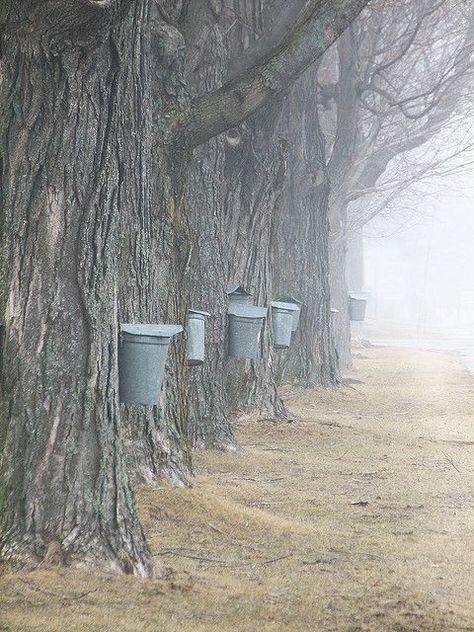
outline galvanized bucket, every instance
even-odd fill
[[[349,315],[351,321],[364,321],[365,319],[367,300],[366,296],[358,294],[351,294],[349,297]]]
[[[293,311],[292,317],[293,321],[292,328],[292,332],[296,332],[298,330],[303,302],[293,297],[283,297],[278,299],[278,302],[287,303],[295,305],[297,309]]]
[[[245,290],[241,285],[231,283],[226,286],[226,293],[228,297],[229,301],[229,306],[236,304],[243,304],[250,305],[252,300],[252,295]]]
[[[188,365],[193,366],[198,366],[203,364],[205,356],[205,323],[206,319],[210,314],[204,311],[192,309],[188,310],[187,333],[188,337],[187,342],[187,353]]]
[[[165,370],[169,344],[172,337],[184,330],[180,325],[121,324],[121,341],[119,349],[119,389],[121,402],[149,405],[154,405],[158,403]]]
[[[260,336],[263,322],[267,314],[267,308],[247,305],[230,305],[228,312],[228,354],[233,357],[242,358],[257,359],[260,354]]]
[[[272,320],[273,346],[278,349],[286,349],[290,347],[292,334],[294,323],[294,313],[300,311],[300,307],[294,303],[289,303],[278,301],[271,302],[272,312]]]

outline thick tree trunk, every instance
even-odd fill
[[[228,146],[226,167],[228,192],[226,203],[227,230],[223,247],[228,254],[228,278],[244,286],[252,294],[255,304],[269,307],[273,298],[271,264],[271,244],[274,213],[285,180],[286,146],[276,135],[277,124],[281,113],[281,102],[277,99],[272,105],[251,119],[236,132],[237,147]],[[268,317],[264,323],[261,339],[261,356],[256,360],[228,359],[226,371],[228,401],[233,412],[253,414],[275,419],[286,417],[286,411],[277,391],[274,369],[276,352],[272,346],[270,321]]]
[[[124,461],[123,436],[118,399],[117,352],[120,322],[125,319],[161,317],[184,323],[183,301],[177,299],[177,280],[183,274],[179,262],[166,263],[177,245],[171,235],[180,235],[180,218],[173,201],[172,170],[165,153],[152,157],[151,124],[159,138],[163,131],[163,117],[157,116],[180,95],[172,94],[172,56],[164,57],[174,34],[145,0],[140,0],[124,18],[125,5],[114,11],[109,3],[18,3],[14,8],[2,7],[5,30],[2,49],[2,236],[1,304],[3,335],[0,434],[2,451],[0,487],[0,553],[8,560],[30,564],[40,561],[51,545],[59,545],[66,562],[97,565],[142,575],[151,573],[149,553],[136,513]],[[172,434],[178,443],[185,412],[185,389],[182,385],[168,407],[170,429],[159,428],[154,415],[146,415],[152,453],[160,443],[170,456]],[[172,375],[182,375],[184,344],[171,354]],[[151,84],[150,76],[159,55],[168,80]],[[152,120],[145,113],[152,97],[158,103]],[[155,262],[146,247],[150,244],[158,249]],[[182,472],[180,456],[172,469]],[[121,265],[130,255],[134,266]],[[157,177],[150,176],[151,167],[160,171]]]
[[[299,329],[293,336],[292,347],[283,356],[279,365],[280,380],[310,386],[318,384],[331,385],[337,383],[337,373],[333,345],[331,339],[328,245],[329,226],[328,219],[328,207],[329,185],[326,171],[324,140],[320,130],[316,100],[317,68],[306,73],[295,86],[287,103],[282,132],[287,136],[289,145],[289,181],[285,197],[280,207],[274,240],[275,246],[273,272],[278,295],[294,296],[304,303],[302,310]]]
[[[227,300],[225,289],[228,282],[233,280],[248,286],[260,304],[267,304],[271,293],[268,286],[270,281],[268,255],[272,213],[278,188],[275,178],[281,164],[279,147],[273,135],[279,107],[265,110],[271,124],[263,114],[198,148],[190,174],[188,202],[193,211],[194,244],[192,269],[193,300],[196,307],[202,307],[211,313],[207,326],[207,350],[205,366],[191,370],[190,426],[193,444],[222,448],[235,447],[235,442],[227,412],[246,412],[272,417],[282,416],[284,409],[277,392],[273,376],[269,330],[265,329],[262,341],[262,358],[257,361],[235,360],[227,357]],[[209,91],[219,84],[227,73],[228,58],[238,59],[263,24],[263,4],[252,0],[244,0],[236,8],[244,23],[232,26],[234,15],[223,15],[209,5],[207,11],[189,6],[187,35],[197,43],[191,52],[192,65],[188,75],[197,93]],[[231,26],[232,38],[223,36]],[[193,32],[199,32],[199,37],[193,38]]]
[[[135,27],[142,24],[129,65],[123,68],[118,101],[123,104],[119,141],[127,158],[122,157],[119,203],[122,209],[120,229],[119,312],[122,322],[168,322],[185,324],[189,293],[188,266],[191,238],[183,197],[184,177],[188,156],[168,148],[164,142],[167,131],[167,113],[181,107],[187,100],[182,81],[184,69],[184,40],[176,25],[180,16],[179,6],[167,8],[167,23],[162,20],[156,6],[143,2],[137,5]],[[175,484],[188,484],[190,472],[190,454],[186,439],[187,429],[187,373],[185,336],[179,336],[171,345],[166,379],[159,406],[150,407],[136,406],[122,407],[122,423],[125,433],[125,452],[127,465],[134,478],[152,483],[164,478]]]
[[[221,135],[195,150],[194,159],[189,171],[187,194],[187,204],[192,218],[193,246],[191,265],[191,292],[192,304],[195,308],[207,310],[211,315],[206,322],[206,350],[204,366],[190,368],[189,405],[190,414],[189,423],[191,443],[196,446],[223,449],[235,448],[235,440],[229,417],[224,384],[224,370],[226,359],[226,347],[227,301],[225,291],[228,280],[226,254],[222,244],[222,234],[224,230],[223,212],[225,197],[225,136]],[[192,44],[189,50],[188,83],[196,94],[212,90],[223,82],[228,64],[228,46],[224,33],[227,26],[217,4],[208,2],[204,5],[190,4],[186,18],[186,40]]]
[[[348,178],[357,163],[356,149],[359,132],[358,119],[353,113],[357,113],[359,107],[358,74],[357,57],[354,46],[355,36],[353,29],[349,28],[339,39],[337,49],[339,60],[339,74],[337,86],[337,110],[336,133],[332,153],[328,167],[331,182],[330,221],[331,230],[330,241],[330,281],[332,304],[340,312],[333,316],[336,351],[340,368],[350,367],[352,363],[350,346],[351,342],[348,296],[348,289],[346,279],[347,239],[347,212]]]
[[[254,304],[269,306],[273,298],[271,266],[271,241],[275,208],[285,183],[286,146],[276,133],[282,109],[283,98],[275,98],[244,124],[234,129],[227,135],[225,172],[226,176],[225,229],[222,235],[223,249],[227,256],[227,280],[242,284],[251,294]],[[230,410],[236,413],[246,413],[274,419],[285,417],[286,411],[277,390],[274,369],[277,353],[272,346],[269,318],[266,318],[262,332],[261,339],[260,358],[256,360],[227,359],[226,370],[227,399]],[[235,25],[232,32],[230,57],[238,63],[252,49],[259,44],[261,34],[271,31],[275,16],[270,3],[259,0],[239,0],[234,6],[240,18],[239,24]]]

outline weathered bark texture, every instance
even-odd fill
[[[166,262],[176,246],[170,234],[177,235],[178,212],[172,202],[171,167],[164,152],[151,160],[151,125],[158,136],[164,132],[155,114],[180,101],[170,88],[177,73],[172,58],[164,58],[171,38],[157,11],[144,0],[134,3],[124,18],[125,4],[65,3],[17,3],[2,7],[1,23],[6,24],[2,48],[2,222],[1,251],[7,254],[2,262],[2,322],[5,327],[2,362],[0,552],[6,559],[33,564],[42,558],[52,543],[60,544],[65,561],[87,564],[101,564],[113,569],[144,575],[150,572],[149,552],[136,515],[125,466],[117,387],[118,325],[123,318],[151,318],[157,315],[184,323],[183,310],[175,296],[180,264]],[[155,432],[150,442],[153,453],[161,443],[163,453],[172,454],[170,435],[151,414],[142,433]],[[180,435],[185,389],[181,388],[168,410],[176,435]],[[153,86],[153,98],[160,104],[146,113],[151,100],[151,70],[159,59],[167,76]],[[178,348],[170,362],[182,379],[183,351]],[[159,288],[172,288],[166,299],[156,293]],[[123,265],[117,267],[124,245],[128,243]],[[152,179],[148,172],[153,165],[160,175]],[[158,248],[154,263],[148,244]]]
[[[227,224],[224,247],[228,257],[228,278],[242,284],[252,295],[255,304],[269,307],[273,297],[271,263],[271,241],[275,208],[284,183],[286,160],[286,143],[277,137],[275,133],[281,110],[281,104],[278,99],[238,130],[238,148],[228,147],[226,164],[227,184],[226,214]],[[270,309],[261,334],[261,356],[256,360],[228,359],[226,370],[228,400],[232,412],[249,413],[276,419],[287,415],[277,391],[274,370],[275,351],[272,346]]]
[[[137,6],[136,25],[142,24],[129,65],[124,69],[120,83],[119,101],[122,105],[121,124],[117,137],[121,159],[121,183],[118,200],[121,220],[119,229],[120,249],[119,285],[118,302],[121,322],[158,322],[185,323],[189,292],[188,267],[190,236],[183,199],[184,171],[188,158],[167,148],[165,143],[167,115],[185,108],[187,100],[182,79],[184,67],[184,38],[176,27],[180,16],[179,2],[167,7],[165,23],[154,5],[145,2]],[[122,407],[122,424],[125,431],[125,451],[128,468],[134,478],[152,483],[164,477],[175,484],[186,484],[189,478],[190,456],[186,440],[187,424],[187,367],[185,359],[185,337],[181,335],[171,345],[167,374],[159,406],[150,407],[136,406]]]
[[[225,289],[228,282],[233,280],[246,286],[260,304],[267,304],[271,293],[268,286],[271,280],[268,257],[273,207],[282,181],[280,148],[274,137],[275,124],[280,104],[238,128],[233,129],[199,148],[190,174],[188,200],[193,217],[195,245],[192,266],[194,304],[212,313],[208,322],[206,363],[201,369],[191,369],[190,427],[193,444],[221,448],[235,447],[235,442],[228,414],[244,412],[273,417],[281,416],[284,410],[274,382],[269,327],[265,328],[262,338],[262,358],[256,361],[235,360],[227,357],[227,300]],[[220,83],[228,71],[229,60],[239,59],[264,24],[263,3],[251,0],[237,3],[241,22],[233,27],[227,39],[223,35],[235,20],[209,8],[207,12],[189,9],[187,34],[191,40],[192,32],[200,32],[191,56],[190,79],[197,93],[210,90]],[[212,61],[205,43],[212,42]]]
[[[317,104],[317,68],[307,72],[295,85],[286,104],[282,132],[287,136],[289,145],[289,179],[285,197],[280,207],[274,238],[275,245],[273,271],[277,293],[281,296],[294,296],[305,303],[302,309],[299,329],[293,336],[292,347],[285,353],[279,365],[280,380],[310,386],[317,384],[330,385],[337,383],[337,374],[330,329],[330,304],[328,246],[329,227],[328,218],[328,204],[329,186],[326,168],[324,140],[320,130]]]
[[[247,68],[225,85],[211,93],[203,95],[193,102],[190,119],[186,123],[184,131],[191,146],[197,146],[214,136],[241,123],[271,100],[274,96],[285,92],[289,86],[308,68],[319,59],[368,3],[368,0],[308,0],[307,5],[300,18],[286,30],[286,34],[281,43],[273,49],[262,51],[263,56],[257,61],[250,59],[251,66]],[[253,28],[254,18],[260,22],[259,27],[254,33],[260,33],[264,4],[256,0],[252,5],[244,0],[237,3],[236,15],[244,26]],[[243,22],[242,17],[251,15],[251,22]],[[252,15],[248,11],[249,6],[256,9]]]
[[[192,220],[193,246],[191,265],[191,300],[194,307],[208,311],[211,315],[206,322],[206,357],[203,367],[190,367],[189,372],[189,426],[191,440],[194,446],[226,449],[235,447],[235,440],[230,421],[224,382],[224,370],[227,352],[226,347],[227,301],[225,290],[227,283],[227,260],[222,241],[225,225],[223,213],[225,197],[225,152],[226,138],[222,135],[197,148],[194,154],[194,159],[189,171],[187,194],[187,203]],[[206,2],[204,6],[190,5],[186,17],[186,41],[193,44],[188,53],[189,60],[187,70],[188,82],[192,90],[197,94],[211,90],[222,83],[228,66],[228,45],[224,34],[226,26],[223,16],[215,2]]]
[[[270,103],[227,136],[225,163],[226,186],[225,215],[225,230],[222,235],[223,247],[227,257],[227,280],[242,284],[252,295],[252,301],[256,304],[269,307],[273,297],[270,259],[271,253],[271,240],[275,208],[285,182],[286,145],[276,134],[284,97],[275,96]],[[272,346],[270,311],[262,329],[260,356],[256,361],[228,358],[226,366],[227,399],[230,410],[236,413],[254,414],[274,419],[284,417],[286,412],[278,393],[274,374],[275,352]],[[259,47],[261,35],[270,31],[275,18],[272,3],[259,0],[239,0],[238,5],[239,22],[232,30],[230,58],[237,61],[244,59],[250,52]]]

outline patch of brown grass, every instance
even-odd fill
[[[367,348],[350,375],[350,385],[338,390],[317,389],[296,394],[288,402],[296,420],[292,423],[247,421],[237,426],[241,450],[235,453],[197,452],[194,488],[139,488],[138,499],[142,519],[164,579],[150,581],[65,570],[0,575],[0,630],[15,632],[97,631],[230,632],[299,632],[304,630],[430,632],[474,630],[474,481],[474,436],[472,383],[455,359],[443,354]]]

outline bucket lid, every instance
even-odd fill
[[[278,301],[272,301],[271,303],[271,307],[273,308],[285,310],[290,311],[298,311],[301,307],[295,303],[290,303]]]
[[[364,294],[352,293],[350,295],[349,293],[349,298],[353,300],[360,301],[367,301],[368,299],[367,295]]]
[[[251,294],[244,289],[243,286],[239,285],[240,284],[228,283],[226,287],[226,292],[228,295],[232,294],[236,294],[248,296],[252,296],[252,294]]]
[[[330,308],[330,312],[333,314],[341,313],[339,312],[341,311],[335,308]]]
[[[208,312],[195,309],[188,309],[188,315],[197,314],[197,315],[201,315],[206,317],[210,316],[210,312],[209,314]]]
[[[183,327],[179,325],[161,324],[121,324],[121,332],[131,335],[149,337],[170,338],[178,334],[183,331]]]
[[[276,299],[280,302],[291,303],[301,307],[304,303],[298,299],[295,298],[290,296],[286,296],[278,299]]]
[[[264,307],[249,305],[231,305],[228,310],[228,314],[240,317],[247,318],[259,318],[263,319],[267,316],[268,308]]]

